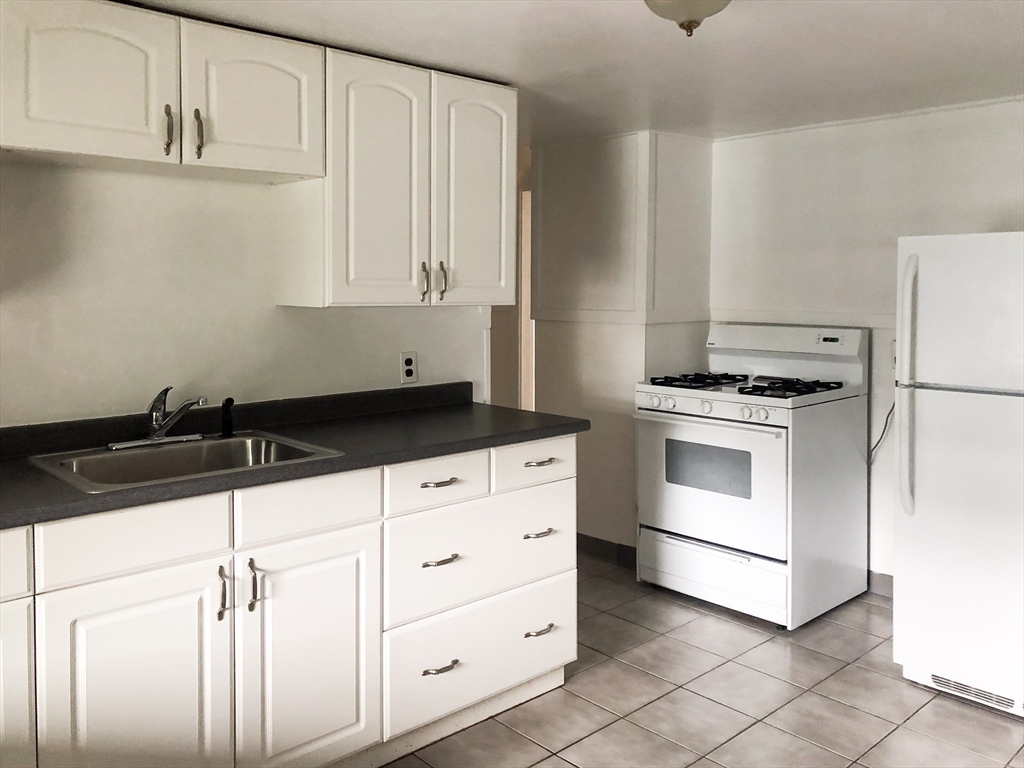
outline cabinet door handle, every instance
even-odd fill
[[[420,483],[420,489],[437,488],[441,488],[450,486],[454,484],[459,480],[454,476],[446,480],[440,481],[431,481]]]
[[[538,461],[528,461],[524,463],[524,467],[528,468],[549,466],[557,460],[554,456],[549,458],[544,460]]]
[[[170,153],[174,138],[174,121],[171,106],[170,104],[165,104],[164,110],[164,114],[166,117],[166,140],[164,146],[164,152],[167,157]]]
[[[550,527],[545,530],[541,532],[535,533],[529,533],[524,535],[523,538],[524,540],[545,538],[550,535],[555,531]]]
[[[250,558],[248,562],[248,569],[251,575],[251,597],[248,603],[248,612],[254,612],[258,598],[258,578],[255,563],[253,558]]]
[[[197,107],[194,111],[194,115],[197,125],[197,134],[196,157],[197,159],[201,159],[204,146],[205,146],[204,127],[203,120],[202,120],[200,111]]]
[[[445,267],[443,261],[439,262],[439,267],[442,277],[442,282],[441,289],[439,293],[439,300],[443,301],[445,293],[448,291],[449,287],[448,271]]]
[[[454,659],[447,665],[439,668],[429,669],[424,669],[420,676],[436,676],[451,671],[460,663],[458,659]]]
[[[544,629],[537,631],[529,631],[524,634],[524,638],[530,638],[537,637],[545,635],[549,633],[553,630],[555,626],[553,623],[549,623]]]
[[[227,608],[227,577],[225,569],[222,564],[217,571],[221,582],[220,606],[217,615],[217,620],[222,621],[225,616]]]
[[[423,277],[423,288],[421,292],[420,299],[421,303],[426,302],[426,300],[430,290],[430,271],[425,261],[421,263],[421,269]]]
[[[422,563],[421,568],[430,568],[443,566],[455,562],[459,557],[459,553],[453,553],[450,557],[435,561],[429,561]]]

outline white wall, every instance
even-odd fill
[[[890,352],[895,326],[896,240],[903,235],[1007,231],[1024,229],[1024,101],[1012,101],[716,142],[713,151],[711,277],[711,315],[713,320],[849,325],[872,327],[872,439],[877,438],[893,398]],[[889,441],[876,457],[871,492],[871,570],[892,573],[893,458]]]
[[[418,350],[421,384],[471,379],[478,400],[486,399],[489,310],[472,307],[299,309],[274,305],[275,261],[303,240],[303,195],[297,185],[272,186],[79,169],[5,164],[0,169],[0,426],[140,412],[160,388],[173,384],[172,406],[183,396],[206,395],[212,404],[229,395],[241,402],[398,386],[398,353]]]

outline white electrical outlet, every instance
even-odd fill
[[[400,380],[401,384],[406,384],[418,382],[418,357],[415,351],[400,353]]]

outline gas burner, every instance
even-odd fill
[[[748,380],[748,376],[744,375],[705,373],[694,373],[692,374],[682,374],[678,376],[652,377],[649,382],[653,385],[666,386],[684,389],[703,389],[731,384],[737,384]]]
[[[840,382],[804,381],[800,379],[792,378],[756,376],[752,385],[739,387],[738,392],[741,394],[777,398],[788,398],[839,389],[844,385]]]

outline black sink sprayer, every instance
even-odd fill
[[[232,407],[234,403],[234,398],[228,397],[222,402],[221,411],[222,429],[221,438],[229,438],[234,436],[233,429]]]

